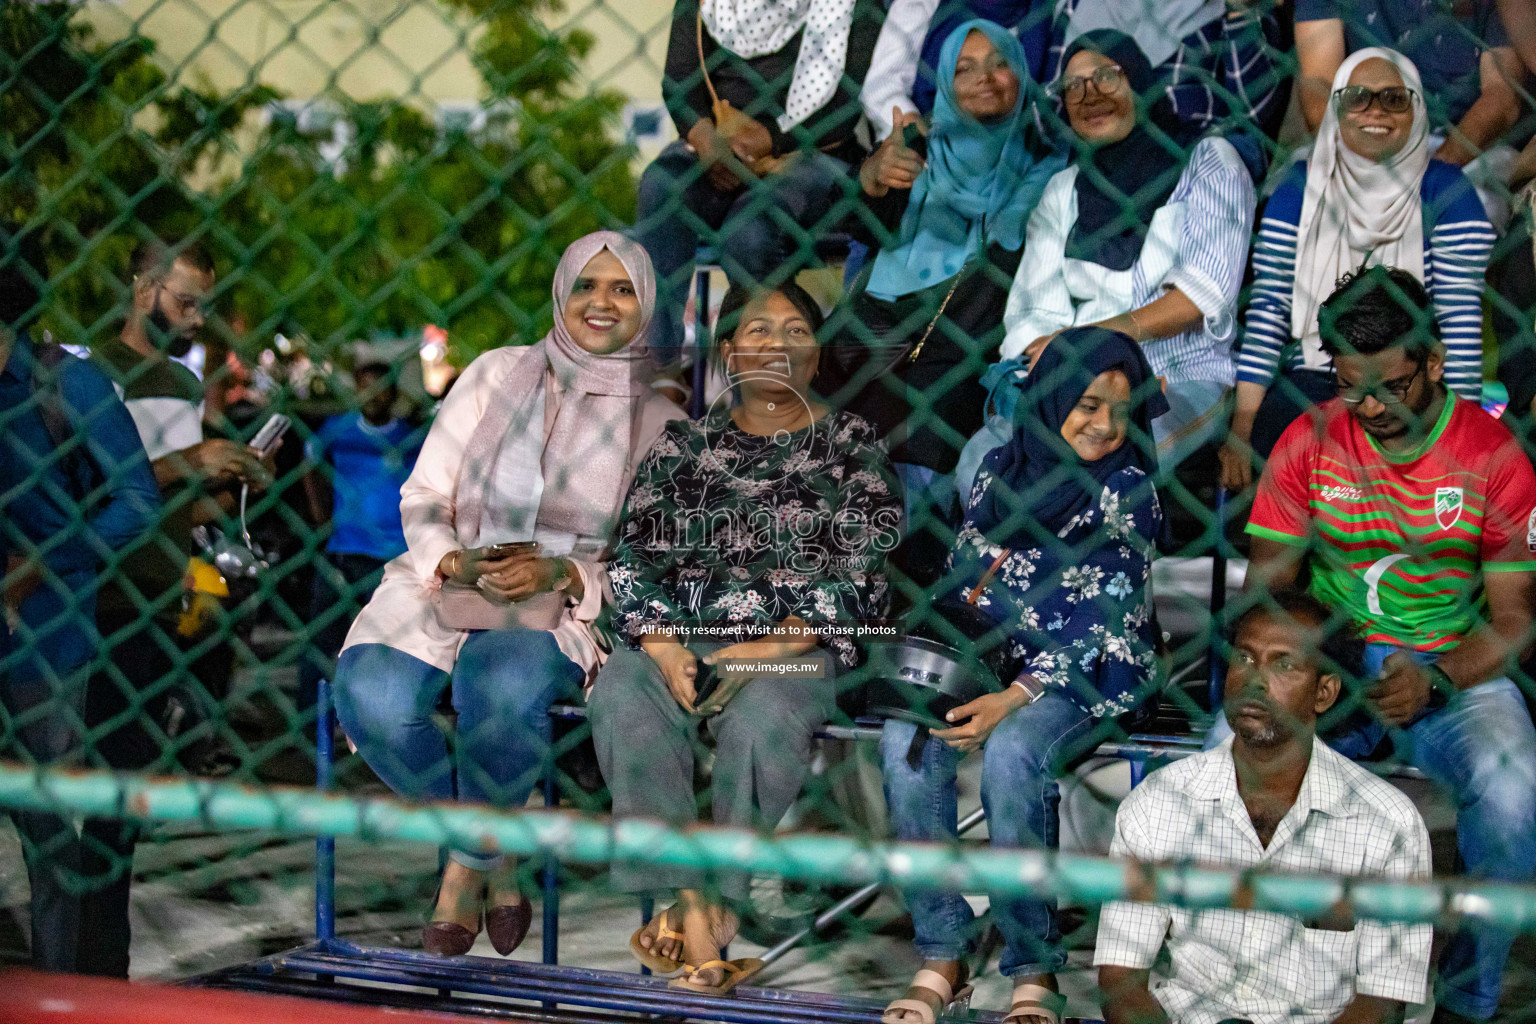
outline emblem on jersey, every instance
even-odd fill
[[[1463,489],[1459,487],[1439,487],[1435,494],[1435,518],[1442,529],[1449,529],[1459,521],[1463,508]]]
[[[1536,509],[1533,509],[1528,520],[1527,542],[1528,550],[1536,554]]]

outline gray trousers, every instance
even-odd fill
[[[678,827],[698,821],[698,803],[694,790],[694,765],[699,746],[699,717],[688,713],[673,698],[656,663],[645,652],[619,648],[600,669],[587,704],[599,765],[611,791],[614,816],[657,819]],[[822,652],[827,678],[754,678],[706,726],[715,743],[711,801],[715,825],[772,829],[797,797],[809,771],[812,733],[828,719],[836,705],[832,657]],[[679,888],[704,888],[705,874],[690,868],[614,863],[610,878],[616,890],[658,895]],[[745,900],[751,880],[747,873],[721,873],[713,878],[726,900]],[[690,649],[702,656],[720,645],[689,644]]]

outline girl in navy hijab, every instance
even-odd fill
[[[1002,643],[1005,688],[949,712],[950,726],[919,742],[912,723],[887,720],[880,745],[892,827],[901,840],[932,841],[954,838],[956,828],[956,772],[961,756],[982,749],[982,796],[993,846],[1056,845],[1059,773],[1113,727],[1107,720],[1131,711],[1155,687],[1149,581],[1152,554],[1164,520],[1152,482],[1158,474],[1150,423],[1167,405],[1140,345],[1123,333],[1096,327],[1067,328],[1048,346],[1023,384],[1011,440],[987,455],[973,489],[938,602],[942,614],[953,619],[955,609],[993,629],[980,643]],[[932,1024],[937,1012],[964,993],[966,956],[974,950],[973,914],[957,893],[913,892],[909,897],[923,967],[905,997],[888,1007],[885,1024]],[[1064,964],[1054,902],[1031,896],[993,902],[993,917],[1005,941],[999,968],[1015,985],[1007,1024],[1060,1023],[1065,1001],[1056,992],[1055,972]]]

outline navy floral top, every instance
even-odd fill
[[[608,570],[614,596],[617,628],[633,646],[646,633],[668,625],[728,628],[734,623],[777,624],[793,615],[812,624],[877,620],[885,613],[889,596],[883,561],[899,539],[903,511],[900,489],[874,428],[854,415],[835,411],[801,431],[768,437],[745,433],[722,408],[700,421],[673,420],[642,462],[626,500],[617,550]],[[850,667],[856,664],[856,650],[848,637],[823,634],[823,641]],[[729,643],[753,638],[747,634],[719,637]]]
[[[1155,659],[1147,584],[1156,540],[1162,530],[1162,513],[1153,487],[1139,468],[1129,466],[1108,479],[1095,506],[1073,517],[1057,532],[1055,542],[1012,551],[998,567],[974,604],[996,625],[1011,632],[1011,653],[1037,680],[1059,688],[1094,717],[1113,716],[1133,710],[1154,670]],[[1005,551],[978,531],[971,513],[995,478],[985,463],[978,474],[948,566],[960,588],[950,599],[963,599]]]

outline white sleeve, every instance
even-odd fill
[[[1023,254],[1006,302],[1004,317],[1006,335],[1000,350],[1002,359],[1016,358],[1036,338],[1051,334],[1072,324],[1074,312],[1065,277],[1065,243],[1075,217],[1075,168],[1067,168],[1051,178],[1029,220]]]
[[[1363,919],[1359,921],[1355,986],[1358,993],[1413,1004],[1423,1002],[1427,995],[1433,930],[1430,924],[1410,924]],[[1403,797],[1400,815],[1404,822],[1396,836],[1392,837],[1390,853],[1380,871],[1388,879],[1429,880],[1432,876],[1432,860],[1428,830],[1416,809]]]
[[[892,111],[896,106],[906,113],[915,113],[917,109],[910,95],[918,72],[921,50],[929,26],[938,6],[938,0],[893,0],[877,40],[860,97],[861,103],[878,140],[883,140],[892,130]]]
[[[1153,966],[1161,949],[1172,919],[1171,909],[1165,905],[1110,901],[1103,904],[1093,960],[1095,966],[1109,965],[1137,969],[1148,969]],[[1161,859],[1148,839],[1144,818],[1148,810],[1148,800],[1127,798],[1118,811],[1110,851],[1110,856],[1151,864]],[[1139,796],[1134,789],[1131,797]]]
[[[1216,340],[1227,343],[1235,336],[1237,301],[1247,263],[1256,200],[1252,179],[1235,150],[1223,139],[1212,139],[1204,141],[1192,164],[1195,171],[1175,264],[1163,283],[1177,288],[1203,313],[1205,330]]]

